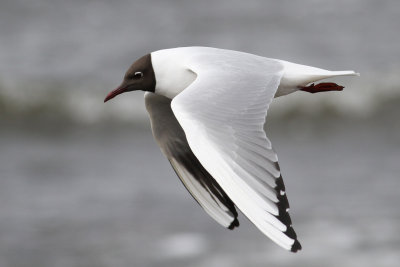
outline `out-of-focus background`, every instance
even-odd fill
[[[68,1],[56,0],[1,0],[0,9],[0,267],[173,266],[400,266],[400,119],[400,33],[400,1],[345,0],[333,1],[255,1],[101,0]],[[238,50],[334,70],[354,69],[362,75],[333,80],[346,86],[345,91],[312,95],[300,92],[276,100],[271,107],[266,127],[268,135],[278,153],[291,207],[291,216],[304,250],[296,254],[286,252],[264,236],[241,214],[241,226],[235,231],[225,230],[212,220],[195,202],[181,184],[153,141],[143,102],[143,93],[135,92],[121,96],[103,105],[105,94],[119,84],[125,71],[136,58],[158,49],[192,45],[210,46]]]

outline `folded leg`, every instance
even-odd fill
[[[320,83],[315,85],[313,82],[311,85],[305,86],[299,86],[299,90],[307,92],[312,93],[324,92],[331,91],[342,91],[344,87],[336,84],[337,83]]]

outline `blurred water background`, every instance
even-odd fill
[[[346,0],[332,1],[181,1],[175,0],[117,1],[1,0],[0,9],[0,267],[157,266],[399,266],[400,262],[400,178],[400,68],[399,1]],[[301,252],[294,254],[282,250],[265,237],[241,215],[241,227],[234,231],[225,230],[207,216],[185,190],[153,140],[140,92],[125,94],[106,104],[102,103],[106,93],[119,84],[126,69],[137,58],[148,52],[165,48],[192,45],[210,46],[238,50],[334,70],[353,69],[361,73],[361,77],[334,80],[346,86],[345,91],[316,95],[297,93],[276,100],[271,107],[266,129],[278,153],[291,207],[292,220],[303,247]]]

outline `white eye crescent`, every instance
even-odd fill
[[[143,73],[141,72],[135,72],[134,75],[135,77],[139,77],[139,78],[143,77]]]

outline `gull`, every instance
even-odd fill
[[[331,82],[315,84],[319,80],[338,76],[359,75],[353,71],[331,71],[281,60],[263,57],[242,52],[206,47],[182,47],[155,51],[140,58],[131,65],[124,77],[122,84],[108,94],[104,103],[122,93],[140,90],[145,91],[145,105],[150,117],[153,135],[161,150],[184,185],[201,207],[217,222],[228,229],[233,229],[239,225],[237,208],[264,234],[284,249],[296,252],[301,248],[289,214],[289,205],[278,161],[278,157],[264,131],[264,126],[268,108],[274,98],[298,91],[313,93],[332,91],[341,91],[344,87]]]

